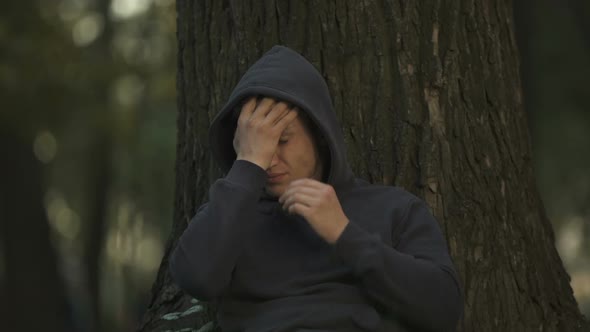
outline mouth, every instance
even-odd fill
[[[272,183],[277,183],[281,181],[286,175],[288,173],[267,173],[267,182]]]

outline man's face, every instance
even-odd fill
[[[298,115],[283,132],[279,141],[277,148],[267,172],[266,191],[273,196],[278,197],[283,194],[289,183],[295,180],[305,178],[311,178],[320,181],[322,180],[322,166],[317,147],[310,131]]]

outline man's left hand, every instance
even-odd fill
[[[333,187],[327,184],[309,178],[292,181],[278,200],[282,205],[284,210],[304,217],[317,234],[330,244],[334,244],[338,239],[345,228],[349,221],[343,211]]]

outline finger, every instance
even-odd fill
[[[284,112],[281,116],[276,119],[273,125],[275,125],[276,126],[282,118],[283,118],[287,115],[291,113],[290,112],[294,111],[295,107],[291,105],[293,104],[287,103],[287,107],[286,112]]]
[[[257,118],[264,119],[271,110],[272,110],[273,106],[276,102],[273,98],[265,97],[260,101],[259,101],[253,114],[252,115],[253,118]]]
[[[327,184],[311,178],[301,178],[303,179],[298,179],[291,182],[290,183],[287,189],[287,191],[291,188],[307,187],[312,188],[315,190],[319,190],[324,188]]]
[[[299,186],[300,187],[288,187],[285,191],[279,198],[279,203],[283,204],[285,202],[291,197],[296,194],[298,193],[312,197],[314,197],[318,195],[318,190],[315,188]]]
[[[283,117],[289,112],[288,105],[288,104],[284,102],[280,102],[276,104],[275,104],[271,111],[268,113],[264,121],[266,123],[275,124],[279,119]]]
[[[316,198],[318,194],[315,190],[307,188],[307,190],[291,190],[289,193],[285,192],[281,197],[280,203],[284,205],[292,203],[296,201],[300,201],[308,205],[312,203]]]
[[[295,108],[289,111],[286,115],[276,122],[278,123],[275,124],[275,128],[281,132],[296,118],[298,114],[298,110]]]
[[[248,98],[242,107],[240,113],[238,120],[238,122],[243,122],[251,117],[251,116],[255,109],[256,103],[256,97],[252,97]]]
[[[302,193],[298,192],[288,197],[284,202],[282,206],[284,210],[288,210],[292,205],[297,204],[301,204],[308,207],[312,207],[317,200],[314,196],[312,196]]]
[[[290,206],[289,207],[286,211],[291,214],[297,214],[307,219],[308,212],[310,211],[310,208],[304,205],[299,203],[295,203]]]

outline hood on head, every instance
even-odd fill
[[[248,96],[262,95],[289,102],[299,107],[300,110],[306,113],[322,134],[328,145],[330,152],[328,173],[325,177],[328,183],[338,189],[342,189],[352,184],[354,178],[347,161],[344,140],[341,128],[336,118],[327,85],[320,73],[302,56],[296,52],[284,46],[274,46],[247,70],[231,94],[228,101],[211,123],[209,139],[213,155],[222,168],[224,172],[228,172],[236,157],[233,145],[233,139],[236,127],[237,116],[234,111]]]

